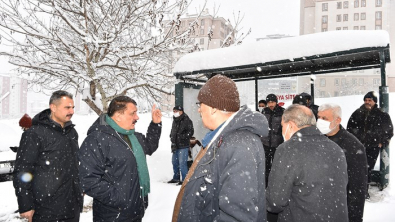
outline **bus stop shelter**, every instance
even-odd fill
[[[297,76],[316,75],[339,72],[379,68],[381,73],[381,85],[379,89],[379,101],[381,109],[387,113],[389,109],[389,95],[385,67],[390,61],[390,47],[389,34],[385,31],[373,31],[340,31],[326,32],[281,39],[265,40],[231,47],[198,52],[185,55],[176,63],[173,72],[175,77],[179,80],[175,87],[176,105],[183,105],[197,96],[197,91],[208,79],[217,74],[221,74],[227,76],[235,81],[255,81],[255,102],[257,107],[258,97],[258,80]],[[389,183],[389,148],[385,147],[381,149],[380,160],[380,171],[373,171],[373,181],[378,182],[380,189],[384,189]],[[202,128],[202,124],[198,122],[195,117],[194,125]]]

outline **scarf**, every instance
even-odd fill
[[[208,132],[202,140],[202,145],[205,149],[207,146],[211,141],[218,131],[221,129],[222,125],[224,125],[225,122],[223,123],[218,127],[215,130]]]
[[[130,141],[132,146],[132,150],[136,160],[141,192],[142,197],[143,197],[147,196],[150,191],[150,181],[148,168],[146,160],[146,156],[137,138],[134,134],[135,130],[126,130],[122,128],[111,118],[106,114],[105,119],[106,122],[117,132],[124,135],[127,135]]]

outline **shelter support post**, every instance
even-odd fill
[[[381,85],[379,88],[379,95],[380,107],[383,112],[389,112],[389,91],[386,80],[386,73],[385,66],[386,68],[385,56],[384,51],[380,51],[379,56],[380,54],[380,61],[381,81]],[[380,154],[380,170],[379,187],[381,190],[387,187],[389,183],[389,178],[390,174],[389,170],[390,168],[389,164],[390,162],[389,149],[389,145],[382,147]]]
[[[315,85],[314,78],[313,79],[311,75],[310,79],[311,91],[311,93],[310,94],[312,98],[311,101],[311,103],[313,103],[315,96],[314,92],[315,88],[314,83]]]
[[[259,106],[258,101],[258,80],[259,79],[255,78],[255,109],[258,110],[258,104]]]
[[[182,107],[184,106],[183,101],[183,90],[185,87],[183,82],[178,82],[180,83],[175,84],[175,105],[182,106]]]

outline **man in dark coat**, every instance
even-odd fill
[[[173,178],[167,183],[176,183],[181,186],[183,180],[184,180],[188,171],[187,160],[188,162],[188,154],[190,142],[190,138],[193,136],[194,132],[193,124],[191,120],[186,113],[184,113],[183,107],[179,106],[175,106],[173,109],[174,116],[173,119],[172,127],[170,135],[171,143],[172,158],[173,172]],[[181,173],[181,180],[180,177],[180,171]]]
[[[343,150],[346,156],[348,177],[347,194],[347,202],[349,222],[363,222],[363,217],[367,180],[367,160],[364,146],[357,138],[346,130],[340,125],[342,113],[341,107],[335,104],[324,104],[319,107],[318,112],[317,128],[330,139],[340,146]]]
[[[93,221],[97,222],[118,221],[141,221],[148,205],[148,194],[150,191],[150,183],[146,155],[150,155],[157,150],[161,133],[161,112],[154,105],[152,109],[152,121],[148,128],[146,136],[140,133],[135,132],[135,124],[139,118],[137,114],[137,105],[134,100],[126,96],[120,96],[113,99],[110,104],[108,109],[108,113],[100,116],[93,124],[88,131],[88,135],[81,147],[78,156],[80,161],[79,174],[81,181],[81,185],[84,193],[93,197]]]
[[[31,127],[23,133],[17,155],[14,173],[14,185],[19,207],[20,217],[26,218],[30,221],[60,221],[75,222],[79,221],[80,213],[82,210],[83,201],[82,192],[79,186],[78,171],[78,161],[77,157],[78,147],[78,135],[71,121],[70,120],[74,113],[74,106],[73,97],[70,93],[60,90],[53,93],[49,101],[50,108],[43,111],[36,115],[33,119]]]
[[[182,185],[175,204],[172,222],[187,222],[238,221],[265,221],[266,219],[264,176],[265,168],[263,147],[259,137],[267,134],[267,122],[264,116],[256,112],[253,112],[245,106],[240,108],[239,94],[235,83],[227,77],[218,74],[210,79],[200,90],[198,96],[198,105],[204,126],[211,130],[202,141],[203,148],[199,153],[192,165],[186,179]]]
[[[299,97],[299,98],[301,97],[303,98],[299,100],[299,104],[304,105],[311,109],[315,117],[317,121],[318,116],[317,118],[318,110],[319,106],[314,104],[314,102],[312,96],[310,94],[303,92],[296,96],[295,95],[294,101]],[[306,104],[301,104],[304,103]],[[296,103],[292,103],[294,104]]]
[[[347,125],[347,130],[360,140],[361,143],[365,146],[368,164],[368,183],[371,182],[371,172],[374,168],[377,159],[381,148],[389,145],[390,140],[393,135],[393,127],[390,116],[386,113],[380,110],[377,105],[377,96],[375,92],[372,91],[367,93],[364,97],[364,104],[353,113],[350,118]]]
[[[346,159],[343,150],[335,143],[322,134],[315,126],[316,122],[315,118],[311,110],[305,106],[295,104],[290,106],[285,110],[282,118],[283,134],[285,142],[278,147],[275,155],[271,172],[269,176],[269,183],[266,191],[267,207],[268,211],[278,213],[278,222],[287,221],[301,221],[305,222],[328,221],[333,222],[348,221],[347,200],[347,168]]]
[[[267,188],[268,179],[270,172],[275,152],[277,147],[284,141],[282,135],[282,129],[281,122],[284,108],[278,105],[278,101],[277,96],[273,94],[270,94],[266,96],[267,106],[263,111],[263,113],[267,119],[269,126],[269,133],[267,137],[262,137],[262,142],[264,146],[265,153],[266,171],[266,186]]]

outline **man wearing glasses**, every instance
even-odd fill
[[[251,111],[247,106],[240,107],[239,94],[235,82],[222,75],[215,75],[199,90],[198,99],[199,112],[204,126],[210,130],[202,140],[202,149],[197,156],[187,176],[182,185],[175,204],[172,222],[179,221],[266,221],[265,194],[265,154],[260,138],[268,133],[268,125],[266,119],[261,113]]]

